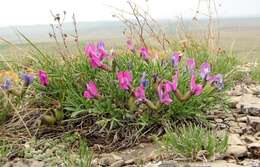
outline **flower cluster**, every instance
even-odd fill
[[[21,79],[24,83],[24,87],[27,87],[33,83],[35,76],[34,78],[34,74],[26,72],[20,74],[20,79],[18,74],[12,71],[2,71],[4,72],[0,72],[0,87],[5,90],[10,90],[14,88],[14,84],[15,86]]]
[[[198,79],[196,73],[196,63],[194,59],[187,59],[186,63],[186,67],[190,75],[190,89],[184,96],[178,88],[179,84],[179,76],[180,74],[179,69],[179,65],[183,56],[182,52],[173,52],[171,59],[172,65],[175,72],[172,77],[172,81],[162,79],[158,79],[158,75],[153,75],[153,81],[156,85],[156,90],[158,97],[158,101],[162,104],[166,105],[170,105],[173,101],[171,94],[173,92],[180,101],[184,101],[188,100],[192,96],[200,96],[203,92],[204,87],[208,83],[216,87],[221,90],[224,86],[223,81],[223,77],[220,73],[214,76],[210,76],[211,71],[211,67],[209,63],[205,62],[200,66],[199,75],[202,81],[201,83],[197,83]],[[128,91],[135,98],[137,102],[141,102],[149,104],[153,103],[146,97],[145,92],[147,87],[149,87],[149,80],[147,80],[147,76],[146,71],[142,73],[139,86],[133,88],[133,82],[132,67],[132,63],[130,68],[129,64],[129,67],[127,71],[120,71],[116,72],[116,77],[120,89]],[[92,68],[102,68],[103,64],[102,63],[103,58],[107,55],[104,49],[104,44],[100,42],[97,46],[93,45],[87,45],[85,50],[87,55],[88,55],[90,64]],[[101,96],[97,89],[96,85],[92,80],[87,83],[86,89],[84,93],[84,97],[88,99],[92,99]],[[140,56],[143,60],[148,61],[149,59],[149,52],[147,48],[143,47],[144,48],[140,48]],[[134,53],[136,50],[131,40],[127,40],[127,46],[130,51]]]
[[[115,57],[109,55],[105,50],[105,46],[103,42],[99,42],[97,45],[91,44],[86,45],[85,50],[86,56],[91,68],[96,69],[102,69],[109,72],[114,72],[116,77],[115,80],[119,81],[118,82],[118,86],[120,89],[130,93],[131,99],[135,99],[135,102],[147,104],[147,106],[152,106],[152,108],[158,107],[156,104],[170,105],[173,101],[173,93],[179,101],[187,101],[190,97],[195,96],[200,96],[203,92],[204,87],[209,84],[215,87],[220,90],[224,87],[223,79],[223,75],[219,74],[214,76],[210,75],[211,71],[211,66],[208,62],[204,62],[197,73],[196,68],[196,62],[194,59],[190,58],[186,60],[185,68],[186,68],[190,77],[190,81],[189,88],[188,92],[182,93],[178,88],[180,84],[179,79],[182,70],[179,69],[181,61],[183,58],[183,53],[175,51],[171,57],[171,61],[174,73],[172,75],[172,80],[167,80],[159,77],[157,73],[152,76],[153,80],[152,82],[153,88],[157,94],[158,100],[154,103],[150,101],[148,97],[146,97],[146,91],[149,86],[149,81],[147,78],[147,74],[144,70],[141,75],[138,87],[133,85],[134,81],[133,72],[133,65],[131,62],[127,64],[128,70],[120,71],[114,70],[109,65],[105,64],[104,59],[108,57],[112,59]],[[102,92],[98,91],[98,87],[94,81],[92,79],[86,83],[86,87],[83,93],[83,98],[84,96],[87,100],[96,99],[102,96]],[[46,87],[49,84],[48,75],[45,71],[41,70],[38,73],[39,80],[41,85]],[[149,64],[150,54],[148,48],[143,47],[139,49],[140,57]],[[132,41],[128,39],[127,44],[128,49],[133,53],[137,52]],[[28,83],[30,83],[33,81],[33,77],[29,75],[22,75],[23,80]],[[9,87],[10,84],[8,80],[6,80],[5,87]],[[162,60],[162,66],[168,63]],[[197,81],[201,81],[200,83]]]

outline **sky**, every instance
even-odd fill
[[[50,13],[50,9],[54,13],[58,13],[65,10],[70,17],[74,12],[78,21],[96,21],[113,20],[112,15],[116,10],[110,6],[126,10],[129,9],[125,0],[1,0],[0,7],[0,27],[7,26],[27,25],[44,24],[50,24],[53,20]],[[198,0],[131,0],[137,3],[143,8],[149,11],[152,16],[157,19],[174,19],[178,16],[181,16],[185,18],[193,17],[198,5]],[[219,17],[249,17],[260,16],[260,0],[215,0]],[[206,11],[206,2],[209,0],[201,0],[200,11]]]

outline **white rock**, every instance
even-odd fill
[[[244,144],[241,140],[239,134],[231,134],[233,133],[229,134],[228,138],[229,136],[228,140],[228,144],[232,146],[235,145],[244,145]]]
[[[243,157],[247,155],[247,147],[245,146],[241,146],[237,145],[235,146],[229,146],[226,152],[227,155],[231,155],[237,157]]]

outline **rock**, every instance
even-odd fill
[[[145,159],[145,162],[153,161],[156,160],[157,156],[158,155],[154,152],[156,151],[151,152]]]
[[[158,166],[162,163],[160,162],[154,163],[150,162],[143,167],[160,167]]]
[[[248,122],[249,124],[255,126],[259,124],[260,124],[260,117],[254,116],[247,116]]]
[[[255,131],[260,132],[260,124],[257,124],[255,128]]]
[[[237,119],[238,122],[242,122],[245,123],[249,120],[248,119],[245,115],[244,117],[241,117]]]
[[[123,158],[115,154],[110,154],[110,155],[114,160],[115,161],[123,160],[121,159]]]
[[[99,160],[100,159],[96,158],[91,161],[91,166],[97,166],[99,163],[98,159]]]
[[[259,160],[245,159],[241,162],[240,163],[241,165],[246,166],[255,167],[259,167],[260,165],[260,161]]]
[[[226,152],[226,155],[230,156],[234,156],[238,158],[241,157],[245,157],[247,154],[247,147],[245,146],[241,146],[237,145],[235,146],[229,146]]]
[[[254,158],[256,158],[260,159],[260,143],[252,143],[248,145],[248,149],[251,154],[252,154]]]
[[[243,129],[242,129],[239,127],[230,127],[229,131],[232,133],[243,134],[244,133]]]
[[[164,161],[159,165],[157,166],[160,167],[177,167],[177,162],[173,160],[169,160],[171,161]]]
[[[125,165],[125,161],[123,160],[119,160],[117,161],[112,164],[111,163],[111,167],[123,167],[121,166]]]
[[[44,162],[36,161],[31,161],[33,162],[29,165],[32,167],[44,167],[44,165],[45,167]]]
[[[260,140],[260,131],[256,133],[255,132],[254,136],[259,142]]]
[[[196,162],[190,163],[186,164],[188,163],[184,163],[179,167],[244,167],[244,166],[231,163],[229,163],[223,160],[216,160],[218,161],[210,162]],[[250,166],[245,166],[248,167],[252,167]],[[168,167],[170,167],[169,165]]]
[[[45,152],[46,156],[51,157],[53,155],[53,151],[51,149],[47,149]]]
[[[125,161],[125,165],[131,165],[135,163],[135,160],[134,159],[130,159]]]
[[[214,120],[218,123],[222,123],[223,121],[224,120],[218,118]]]
[[[104,157],[100,159],[98,164],[102,166],[107,166],[111,165],[114,161],[115,160],[111,157]]]
[[[239,97],[231,97],[230,100],[231,103],[235,103],[236,104],[236,108],[240,109],[241,114],[242,113],[249,114],[255,116],[259,116],[260,114],[260,99],[255,96],[251,94],[245,94]]]
[[[229,134],[228,139],[228,144],[231,145],[243,145],[243,142],[241,140],[239,135],[237,134]]]
[[[254,138],[252,135],[245,135],[240,138],[245,141],[247,143],[252,143],[256,142],[255,136]]]
[[[7,163],[2,167],[42,167],[46,166],[44,162],[35,160],[27,159],[29,160],[25,159],[14,159],[16,160]]]

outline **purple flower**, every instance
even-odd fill
[[[103,41],[99,41],[97,45],[97,48],[100,49],[101,49],[105,50],[105,45]]]
[[[32,84],[35,78],[36,77],[32,74],[27,73],[23,73],[22,75],[21,73],[21,79],[26,83],[24,84],[28,85]]]
[[[174,52],[172,56],[172,63],[173,67],[177,69],[177,68],[182,56],[182,53],[180,52]]]
[[[208,79],[209,83],[217,88],[217,89],[222,90],[224,89],[224,85],[223,76],[222,74],[218,74],[212,77],[208,77]]]
[[[117,78],[119,82],[119,87],[124,90],[129,90],[131,86],[132,80],[133,78],[131,72],[127,71],[121,71],[117,73]]]
[[[140,55],[144,60],[148,60],[148,54],[149,56],[148,49],[144,47],[140,49]]]
[[[145,89],[143,85],[140,85],[134,92],[134,96],[136,97],[137,101],[139,101],[140,102],[145,100],[146,99],[145,94]]]
[[[169,81],[164,82],[166,83],[162,82],[159,84],[157,89],[160,101],[162,104],[169,105],[172,101],[171,96],[170,98],[170,93],[172,90],[172,86],[170,81]]]
[[[48,86],[49,82],[47,73],[45,71],[41,70],[38,72],[38,76],[40,80],[41,85],[46,86]]]
[[[143,72],[142,75],[140,82],[140,84],[144,86],[144,88],[147,88],[149,84],[149,80],[146,79],[147,75],[146,72]]]
[[[84,97],[88,99],[92,99],[98,97],[99,95],[99,93],[95,84],[93,81],[89,81],[86,85],[86,89],[83,94]]]
[[[133,53],[135,53],[135,48],[133,43],[132,40],[128,39],[130,40],[127,40],[127,48]]]
[[[195,60],[193,59],[188,59],[187,61],[187,65],[188,69],[190,72],[190,73],[194,72],[196,65]]]
[[[192,74],[190,84],[191,91],[193,92],[195,96],[199,96],[202,92],[203,90],[203,86],[199,84],[196,84],[196,78],[195,74]]]
[[[8,77],[4,77],[3,80],[3,84],[1,84],[1,88],[5,90],[10,90],[13,86],[12,80]]]
[[[207,78],[207,77],[211,71],[211,69],[210,65],[206,62],[202,64],[200,70],[200,75],[203,80],[206,80]]]

